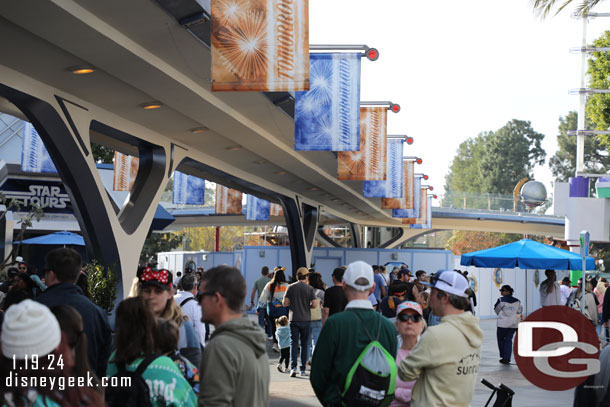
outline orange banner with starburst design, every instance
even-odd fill
[[[420,200],[421,204],[420,217],[418,218],[403,218],[402,223],[405,224],[413,224],[424,225],[427,223],[428,215],[428,207],[429,203],[428,196],[428,188],[421,188]]]
[[[211,9],[212,91],[302,91],[309,90],[309,65],[308,4],[308,0],[212,0]]]
[[[225,214],[242,215],[242,192],[234,189],[229,188],[219,184],[216,184],[216,188],[215,211],[216,214]]]
[[[139,163],[139,159],[140,158],[123,154],[115,150],[114,157],[113,188],[114,191],[131,191],[137,175]]]
[[[274,216],[283,217],[284,215],[283,208],[281,205],[277,204],[271,203],[270,208],[270,216]]]
[[[381,209],[414,209],[414,161],[403,161],[403,194],[401,198],[382,198],[381,203]]]
[[[360,180],[379,181],[386,180],[387,174],[387,168],[386,164],[387,154],[387,108],[383,107],[360,107],[360,150],[352,152],[343,151],[338,153],[338,180]]]

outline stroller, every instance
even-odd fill
[[[495,394],[497,394],[496,400],[492,407],[512,407],[512,398],[515,392],[501,383],[498,388],[486,380],[482,379],[481,383],[494,391],[492,393],[484,407],[488,407]]]

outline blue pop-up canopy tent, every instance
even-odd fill
[[[65,245],[85,246],[85,243],[83,237],[77,234],[66,231],[61,231],[49,234],[28,239],[22,241],[21,244],[38,245]],[[15,242],[16,244],[19,242]]]
[[[470,253],[466,254],[462,254],[460,264],[466,266],[472,265],[477,267],[488,268],[511,268],[532,269],[571,270],[582,270],[582,259],[579,254],[574,253],[528,239],[522,239],[522,240],[501,246]],[[595,259],[591,257],[586,257],[586,270],[595,270]]]

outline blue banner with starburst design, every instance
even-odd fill
[[[51,158],[39,135],[31,123],[25,122],[24,125],[22,143],[21,166],[21,170],[25,172],[33,172],[56,173],[57,171]]]
[[[269,220],[270,214],[270,202],[256,197],[251,195],[247,195],[246,216],[246,220]]]
[[[421,214],[421,177],[417,176],[414,179],[414,209],[392,209],[392,217],[401,218],[419,218]]]
[[[295,103],[295,150],[350,151],[359,151],[360,147],[360,75],[361,59],[360,54],[352,53],[340,53],[330,54],[310,54],[310,90],[306,92],[296,92]]]
[[[386,163],[387,171],[387,179],[382,181],[363,181],[363,197],[369,197],[394,198],[401,198],[403,194],[404,175],[403,170],[403,152],[404,140],[400,139],[389,139],[387,142],[387,159]]]
[[[174,171],[173,182],[173,193],[172,198],[173,204],[184,204],[203,205],[205,196],[205,182],[203,179],[190,175],[182,173],[178,171]]]
[[[432,196],[428,196],[426,200],[426,214],[425,221],[422,223],[411,224],[410,227],[412,229],[431,229],[432,227],[432,201],[433,197]]]

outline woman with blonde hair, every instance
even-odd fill
[[[147,267],[145,268],[140,277],[140,283],[139,296],[143,298],[154,314],[158,318],[173,320],[178,326],[180,331],[178,347],[180,354],[187,358],[194,366],[199,366],[201,358],[201,346],[192,323],[184,323],[188,318],[174,299],[173,284],[173,278],[171,273],[165,269],[155,271]]]

